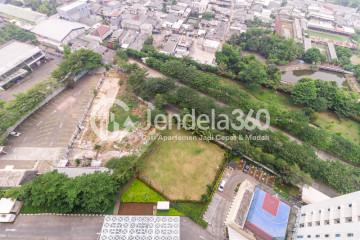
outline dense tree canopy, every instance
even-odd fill
[[[261,64],[258,60],[255,59],[255,57],[250,55],[251,56],[246,56],[242,58],[240,62],[238,64],[239,72],[237,77],[243,82],[248,85],[262,85],[267,83],[268,81],[267,69],[265,65]]]
[[[8,196],[15,197],[24,201],[25,206],[39,210],[43,212],[62,213],[104,213],[112,207],[114,203],[114,197],[117,190],[117,184],[109,174],[105,173],[97,173],[79,176],[72,179],[55,171],[41,175],[30,182],[17,189],[12,190],[6,193]]]
[[[308,79],[304,78],[299,81],[294,87],[292,91],[292,98],[295,104],[304,104],[309,105],[313,103],[317,98],[317,89],[315,80],[311,79]]]
[[[322,54],[318,48],[309,48],[305,53],[303,57],[304,61],[308,63],[320,63],[325,61],[326,59],[326,57]]]
[[[87,49],[81,49],[67,55],[56,70],[52,74],[53,77],[59,81],[62,81],[66,77],[70,76],[73,77],[80,73],[84,71],[89,71],[97,68],[102,65],[102,58],[99,54]]]
[[[224,44],[222,50],[216,53],[216,62],[219,67],[221,72],[227,72],[233,74],[233,78],[242,82],[250,86],[263,85],[271,86],[272,87],[276,87],[280,82],[281,77],[280,73],[275,64],[265,65],[258,60],[252,55],[245,56],[241,57],[241,49],[236,46],[228,44]]]
[[[130,178],[134,176],[136,169],[138,158],[137,156],[123,156],[125,157],[111,159],[106,163],[106,167],[110,169],[112,169],[113,173],[112,174],[115,180],[121,185],[126,183]]]
[[[338,59],[339,64],[344,67],[347,68],[351,68],[351,61],[350,59],[352,55],[352,53],[351,49],[345,47],[339,46],[337,46],[335,47]]]
[[[259,28],[251,28],[246,32],[239,35],[233,35],[229,42],[229,43],[237,46],[241,46],[245,50],[250,51],[257,52],[261,54],[271,62],[279,64],[285,64],[291,61],[301,57],[303,54],[303,47],[291,39],[285,39],[275,34],[270,31]]]
[[[357,100],[359,96],[357,94],[338,88],[335,82],[316,80],[308,78],[305,78],[296,83],[292,91],[292,100],[297,104],[302,104],[310,107],[317,111],[329,110],[333,111],[341,117],[346,117],[359,116],[359,104]]]

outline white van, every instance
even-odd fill
[[[221,192],[225,191],[224,190],[224,189],[226,182],[225,180],[222,180],[219,186],[218,190]]]

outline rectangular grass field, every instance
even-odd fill
[[[156,140],[153,144],[143,156],[140,162],[140,177],[170,200],[200,200],[202,194],[206,193],[206,186],[214,181],[217,172],[224,159],[224,150],[215,144],[198,140],[182,141],[168,141]],[[181,130],[167,130],[161,134],[171,136],[192,136],[191,133]]]

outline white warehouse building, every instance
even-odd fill
[[[41,62],[45,61],[46,57],[42,50],[39,47],[24,43],[16,41],[13,41],[1,46],[0,51],[0,89],[6,89],[10,87],[14,84],[22,79],[28,74],[33,71],[34,68],[41,64]]]
[[[90,16],[90,10],[89,6],[87,2],[82,0],[80,0],[67,4],[66,4],[57,8],[57,11],[60,17],[60,18],[71,21],[78,21],[82,18],[86,18]]]
[[[68,44],[68,42],[76,38],[81,34],[85,32],[88,27],[86,25],[75,22],[72,22],[60,19],[49,19],[39,23],[37,26],[32,29],[32,32],[35,33],[38,39],[42,44],[62,51],[64,45]]]
[[[328,240],[351,239],[357,240],[360,239],[360,191],[328,199],[320,202],[314,203],[301,207],[298,218],[295,231],[294,239],[324,239]]]

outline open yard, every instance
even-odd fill
[[[341,136],[355,143],[360,144],[360,124],[350,119],[340,119],[334,114],[330,112],[324,112],[320,113],[316,113],[316,119],[313,123],[318,126],[330,132],[337,134],[341,134]],[[246,92],[252,96],[254,100],[255,99],[262,102],[272,106],[277,106],[282,109],[290,111],[293,110],[302,110],[301,106],[294,105],[290,99],[290,95],[285,94],[281,93],[265,88],[254,89],[254,90],[245,88],[242,84],[228,79],[223,79],[222,81],[224,85],[232,86],[231,87],[240,91]]]
[[[308,33],[310,37],[315,37],[324,39],[337,41],[348,42],[350,41],[350,38],[342,35],[336,34],[334,34],[322,32],[310,30],[308,30],[307,33]]]
[[[168,198],[172,200],[200,200],[202,194],[206,193],[206,186],[212,183],[223,160],[224,156],[224,152],[221,148],[214,144],[199,140],[179,141],[167,141],[157,140],[148,150],[141,159],[140,173],[140,177]],[[164,135],[171,136],[193,136],[185,131],[172,130],[163,132]]]
[[[348,119],[338,119],[335,115],[331,113],[324,112],[322,113],[316,113],[316,117],[315,124],[329,131],[339,134],[345,138],[355,143],[360,144],[360,124],[355,121]]]
[[[354,64],[360,64],[360,56],[359,55],[355,55],[355,53],[351,58],[351,63]]]

